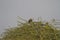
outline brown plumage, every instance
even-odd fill
[[[30,19],[29,18],[28,23],[31,23],[32,21],[32,19]]]

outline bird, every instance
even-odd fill
[[[30,18],[28,21],[28,23],[32,23],[30,22],[34,21]]]

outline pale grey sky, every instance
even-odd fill
[[[41,17],[46,20],[49,19],[53,18],[58,19],[60,19],[60,0],[0,0],[0,33],[3,31],[5,31],[3,30],[9,26],[16,26],[17,22],[17,18],[15,17],[19,16],[25,19],[27,19],[31,17],[32,19],[32,17],[35,18]]]

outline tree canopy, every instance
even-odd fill
[[[3,33],[2,40],[60,40],[60,30],[58,30],[52,25],[47,22],[43,23],[42,21],[36,21],[38,22],[34,21],[36,22],[31,21],[29,24],[28,22],[17,25],[17,27],[12,28],[5,30],[7,31]]]

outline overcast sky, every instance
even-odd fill
[[[41,17],[46,20],[54,18],[56,19],[60,19],[60,0],[0,0],[0,34],[3,30],[4,32],[4,29],[9,27],[10,26],[16,26],[17,22],[17,16],[19,16],[25,19],[32,18],[38,19],[36,18]]]

